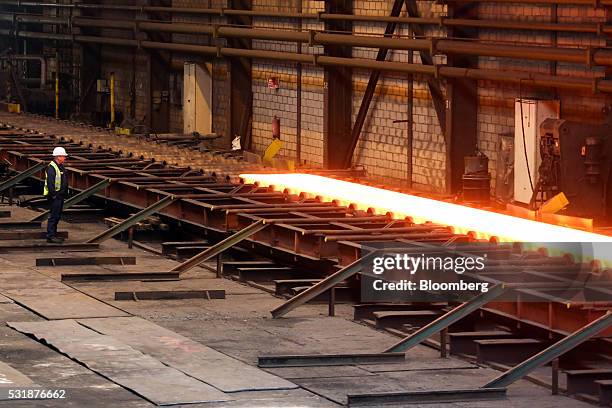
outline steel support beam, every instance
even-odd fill
[[[239,57],[228,59],[228,72],[230,88],[230,98],[228,110],[229,114],[229,122],[227,125],[228,133],[228,143],[238,134],[241,138],[242,144],[244,148],[249,149],[251,143],[250,139],[252,115],[253,96],[252,89],[252,59]],[[237,38],[233,39],[228,39],[228,46],[248,50],[252,49],[252,43],[251,39],[243,38]],[[229,8],[237,10],[252,10],[252,0],[229,0]],[[240,15],[229,17],[230,24],[241,26],[252,26],[252,18],[248,16]]]
[[[488,388],[505,387],[522,378],[534,370],[571,350],[582,343],[588,340],[600,332],[612,326],[612,312],[608,311],[606,314],[597,319],[559,341],[537,354],[505,372],[482,387],[483,388]]]
[[[266,368],[287,367],[333,366],[367,364],[381,364],[400,363],[405,362],[406,357],[404,353],[363,353],[359,354],[333,354],[311,355],[278,355],[260,356],[258,359],[258,367]]]
[[[178,273],[160,272],[116,272],[100,271],[102,272],[80,273],[67,273],[61,274],[61,281],[132,281],[137,280],[142,281],[153,280],[155,281],[160,280],[178,280],[179,278]],[[57,246],[61,248],[62,244]]]
[[[342,269],[329,276],[318,283],[300,293],[278,307],[271,311],[272,317],[277,318],[283,316],[292,310],[334,287],[341,282],[351,277],[360,272],[365,263],[372,259],[379,251],[376,250],[369,253]]]
[[[120,223],[94,237],[86,241],[88,243],[100,243],[112,237],[117,234],[126,230],[132,227],[149,216],[155,213],[173,203],[178,198],[175,196],[167,196],[123,221]]]
[[[172,51],[166,51],[150,49],[146,51],[146,56],[149,73],[148,106],[151,119],[151,130],[157,133],[165,133],[169,131],[170,114],[169,85],[169,79],[171,71]],[[167,33],[157,32],[148,32],[147,35],[151,41],[172,42],[172,35]],[[159,21],[172,21],[172,14],[167,12],[153,11],[148,11],[152,19]],[[172,0],[149,0],[149,4],[154,7],[160,7],[167,8],[172,5]],[[135,58],[139,57],[138,53]]]
[[[481,401],[500,400],[506,398],[506,388],[497,388],[481,389],[435,390],[398,392],[359,394],[351,394],[347,395],[349,407],[357,407],[361,406],[376,407],[392,404],[392,405],[417,404],[437,404],[457,402],[465,402],[472,403],[476,401]]]
[[[146,300],[167,300],[190,299],[205,299],[209,300],[214,299],[225,299],[226,295],[225,290],[220,290],[208,289],[206,290],[188,290],[166,291],[143,291],[115,292],[115,300],[120,301],[133,300],[131,301]]]
[[[42,267],[49,266],[53,267],[57,266],[94,265],[119,265],[123,266],[128,265],[136,265],[136,258],[123,256],[117,257],[68,257],[36,258],[36,267]]]
[[[350,145],[346,153],[343,167],[347,168],[351,167],[352,162],[355,149],[358,143],[369,109],[372,100],[381,74],[381,70],[373,70],[370,74],[369,80],[351,133]],[[405,0],[395,0],[391,12],[391,17],[399,17]],[[388,22],[385,30],[384,37],[392,37],[397,26],[397,22]],[[376,58],[377,61],[385,61],[389,50],[385,48],[380,48]]]
[[[21,182],[32,176],[36,173],[42,170],[47,166],[46,162],[41,161],[41,162],[27,169],[5,181],[0,184],[0,194]]]
[[[343,168],[350,148],[350,138],[352,123],[352,68],[345,66],[326,66],[324,74],[324,164],[326,168],[334,169]],[[325,2],[325,12],[331,14],[335,13],[348,14],[352,13],[353,7],[353,0],[331,0]],[[325,21],[325,30],[329,32],[347,32],[347,39],[352,31],[352,21]],[[352,56],[351,48],[344,45],[325,45],[325,56],[349,58]]]
[[[262,219],[244,228],[225,239],[203,251],[182,263],[171,269],[170,272],[176,272],[183,273],[216,256],[254,234],[270,225]]]
[[[432,322],[424,326],[404,339],[384,351],[387,352],[404,352],[415,346],[425,340],[475,311],[483,306],[487,303],[495,299],[507,290],[501,285],[495,285],[487,291],[460,305],[441,316]]]
[[[60,251],[79,251],[83,252],[88,251],[95,251],[99,250],[99,244],[95,243],[67,243],[59,244],[37,243],[36,244],[32,244],[0,245],[0,253],[23,252]]]
[[[97,80],[102,77],[102,72],[101,53],[102,45],[98,44],[85,43],[81,43],[77,45],[80,56],[80,72],[77,109],[79,113],[92,113],[99,110],[97,102],[99,95],[96,91]],[[78,29],[80,34],[90,36],[97,36],[101,35],[101,29],[96,27],[88,26],[80,26]],[[97,10],[87,9],[79,9],[76,14],[85,17],[95,17]]]
[[[10,229],[8,230],[20,229],[18,230],[25,229],[39,229],[43,226],[41,222],[22,222],[16,221],[18,222],[0,222],[0,231],[3,230]]]
[[[464,171],[464,157],[475,153],[477,146],[477,117],[478,107],[477,80],[465,78],[452,78],[447,81],[446,126],[441,128],[445,136],[446,148],[446,175],[445,179],[446,191],[452,194],[462,190],[462,178]],[[457,2],[448,6],[449,17],[465,19],[478,19],[478,8],[475,3],[463,2]],[[478,66],[478,58],[468,55],[460,56],[448,55],[447,60],[448,67],[456,67],[470,69]],[[448,33],[449,37],[460,36],[466,38],[478,38],[478,28],[451,28]]]
[[[95,194],[110,185],[112,179],[106,179],[94,185],[88,189],[82,191],[76,195],[65,201],[63,208],[65,210],[79,203]],[[39,221],[43,221],[47,219],[51,211],[48,210],[30,219],[30,222]]]

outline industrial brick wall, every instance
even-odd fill
[[[300,157],[297,157],[297,65],[292,63],[274,63],[259,61],[253,61],[253,113],[252,130],[253,150],[261,154],[272,140],[272,122],[275,116],[281,120],[281,139],[284,143],[278,156],[296,160],[301,163],[321,166],[323,162],[323,69],[305,65],[302,68],[301,124]],[[287,1],[271,0],[254,0],[253,9],[264,11],[298,11],[298,0]],[[298,23],[294,20],[262,18],[255,18],[252,24],[256,27],[295,30],[299,28]],[[254,41],[252,48],[275,51],[298,52],[298,45],[284,42]],[[324,1],[303,0],[301,5],[304,13],[315,13],[324,10]],[[303,29],[323,29],[323,23],[304,21]],[[279,83],[279,89],[270,89],[267,84],[268,78],[276,77]],[[312,47],[301,45],[303,53],[322,52],[321,47]]]
[[[365,166],[371,177],[390,184],[410,185],[416,189],[440,192],[445,191],[445,141],[423,77],[383,73],[355,152],[354,163]],[[322,68],[309,65],[302,66],[301,135],[299,141],[297,126],[297,67],[295,63],[253,60],[253,86],[252,150],[261,154],[272,140],[272,121],[275,116],[281,120],[281,138],[285,143],[279,155],[305,164],[319,166],[323,164],[323,117],[324,77]],[[562,117],[570,119],[599,118],[599,110],[609,102],[606,97],[589,92],[555,91],[481,81],[478,85],[478,148],[490,158],[490,171],[495,179],[500,135],[514,132],[514,98],[558,98],[561,102]],[[115,72],[117,84],[117,105],[123,111],[130,112],[130,81],[135,81],[135,115],[139,120],[146,115],[145,89],[147,77],[143,53],[132,59],[131,50],[114,47],[104,51],[102,69],[104,77]],[[504,20],[578,22],[600,22],[605,20],[604,11],[589,7],[559,5],[556,9],[548,5],[521,5],[502,3],[483,3],[478,6],[479,18]],[[481,29],[478,36],[483,40],[512,41],[568,47],[606,45],[602,40],[594,40],[589,35]],[[597,69],[575,64],[540,62],[527,63],[522,60],[482,57],[477,61],[480,68],[498,68],[565,75],[576,75],[593,78],[604,74]],[[223,59],[210,58],[213,64],[214,131],[224,135],[222,145],[228,146],[232,136],[228,134],[229,102],[228,65]],[[324,0],[253,0],[253,9],[263,11],[298,11],[299,1],[304,12],[315,13],[324,10]],[[354,0],[354,14],[389,16],[393,1],[388,0]],[[367,71],[355,70],[353,81],[353,121],[357,114],[369,76]],[[259,28],[300,29],[297,20],[258,17],[253,19],[253,25]],[[254,49],[297,52],[298,44],[254,40]],[[446,15],[446,6],[427,1],[418,1],[419,11],[424,18]],[[356,34],[381,36],[385,27],[384,23],[356,22],[353,29]],[[173,5],[179,7],[227,7],[227,0],[198,1],[194,0],[174,0]],[[170,131],[182,131],[182,106],[178,103],[170,107]],[[388,60],[419,63],[419,54],[405,51],[390,52]],[[205,24],[224,21],[205,16],[175,16],[176,21],[201,22]],[[377,50],[355,47],[353,57],[374,58]],[[301,29],[323,30],[323,22],[305,19]],[[180,68],[171,75],[171,88],[182,88],[182,75]],[[205,36],[174,35],[185,42],[207,43]],[[427,27],[427,35],[446,36],[443,28]],[[395,36],[410,37],[411,33],[407,26],[400,26]],[[311,48],[305,44],[300,49],[305,53],[322,53],[321,47]],[[280,85],[278,89],[268,89],[267,80],[276,77]],[[175,66],[192,57],[174,55]],[[444,59],[436,57],[436,63],[445,63]]]
[[[134,54],[132,49],[125,48],[125,49],[118,48],[110,49],[104,46],[101,51],[101,55],[103,62],[101,66],[101,73],[102,79],[110,80],[111,74],[114,74],[115,80],[115,108],[117,112],[121,112],[125,117],[129,116],[133,116],[138,120],[144,121],[148,113],[148,106],[146,100],[148,79],[147,62],[146,57],[142,54]],[[130,95],[134,89],[134,96]],[[126,61],[131,61],[127,65]]]
[[[417,188],[433,191],[442,191],[444,187],[445,149],[443,136],[422,78],[414,78],[413,124],[407,123],[408,89],[408,77],[384,73],[380,82],[361,136],[361,141],[356,149],[354,163],[365,166],[370,177],[392,184],[407,185],[410,181]],[[253,149],[259,153],[263,152],[272,139],[271,130],[274,116],[281,119],[281,138],[285,143],[279,155],[297,160],[297,142],[296,138],[297,72],[296,65],[256,61],[253,66]],[[307,164],[323,165],[323,69],[305,64],[302,75],[302,124],[299,162]],[[358,1],[354,3],[355,14],[389,15],[392,1]],[[370,72],[355,70],[353,84],[354,91],[353,118],[357,115]],[[253,8],[262,11],[297,11],[297,1],[256,0]],[[266,28],[298,29],[296,21],[262,18],[255,18],[254,27]],[[294,44],[265,41],[254,41],[254,49],[295,52],[298,47]],[[355,23],[353,32],[366,35],[382,35],[386,24],[374,23]],[[312,13],[324,10],[324,1],[302,1],[303,12]],[[424,2],[419,4],[425,16],[440,14],[443,9],[430,3]],[[356,48],[352,56],[366,58],[375,58],[376,50]],[[409,52],[392,52],[390,60],[407,62]],[[323,24],[315,21],[304,21],[303,29],[323,29]],[[267,80],[272,77],[278,78],[280,86],[277,90],[267,88]],[[408,152],[408,126],[412,126],[413,142],[413,152]],[[322,52],[321,47],[302,46],[303,52]],[[412,180],[407,180],[408,163],[411,159],[413,167]],[[400,28],[399,34],[406,37],[410,35],[408,28]],[[420,60],[415,56],[415,63]]]
[[[376,92],[368,113],[355,154],[354,163],[364,165],[371,177],[390,184],[407,185],[417,189],[429,191],[445,191],[445,141],[423,77],[383,73],[379,81]],[[354,0],[354,14],[385,16],[390,15],[393,1],[378,1]],[[353,123],[357,115],[370,74],[366,71],[355,70],[353,81],[354,90],[353,113]],[[387,23],[356,22],[353,29],[356,34],[382,36]],[[439,16],[445,12],[444,7],[430,2],[418,2],[420,15],[424,17]],[[391,51],[386,59],[398,62],[420,62],[420,54],[406,51]],[[376,59],[377,50],[369,48],[354,48],[352,57]],[[412,34],[408,27],[402,26],[396,29],[396,37],[411,38]],[[444,35],[441,31],[428,28],[427,35]],[[412,170],[412,178],[408,180],[408,169],[410,163]],[[412,81],[412,95],[409,95],[410,83]],[[400,15],[406,15],[405,8]],[[408,140],[412,136],[412,143]],[[435,62],[444,62],[439,59]],[[410,144],[412,149],[408,151]]]
[[[354,163],[366,166],[370,177],[392,184],[410,184],[417,189],[441,192],[445,190],[445,142],[424,79],[413,77],[411,129],[406,122],[408,115],[408,78],[401,75],[384,73],[381,78],[355,153]],[[478,87],[478,148],[489,157],[492,183],[494,189],[501,134],[514,134],[514,98],[553,98],[561,100],[561,117],[573,119],[597,118],[600,110],[606,103],[606,97],[586,92],[554,91],[512,86],[480,80]],[[282,119],[282,136],[287,142],[282,155],[295,158],[295,67],[290,64],[259,63],[254,69],[255,81],[253,91],[256,99],[253,125],[254,147],[260,153],[271,140],[271,122],[274,114]],[[302,108],[301,160],[313,164],[321,164],[322,158],[323,124],[322,111],[323,103],[323,70],[305,66],[304,70]],[[481,39],[573,47],[578,46],[603,46],[602,42],[580,34],[566,34],[555,37],[551,33],[482,29],[479,34]],[[527,63],[523,60],[481,57],[478,64],[480,68],[501,68],[515,70],[592,77],[604,74],[600,71],[580,65],[560,63],[536,62]],[[479,5],[479,18],[537,21],[547,22],[554,18],[551,6],[484,3]],[[604,21],[603,11],[588,7],[558,6],[556,19],[560,22]],[[392,1],[376,1],[354,0],[354,13],[368,15],[389,15]],[[357,114],[369,75],[367,71],[354,70],[353,120]],[[254,6],[261,10],[296,11],[297,3],[269,0],[258,0]],[[362,35],[382,35],[385,24],[357,22],[354,26],[354,33]],[[419,2],[419,12],[424,18],[446,15],[446,7],[430,2]],[[296,28],[295,22],[261,19],[256,22],[258,27]],[[262,49],[294,51],[295,46],[284,43],[274,44],[261,42],[257,45]],[[377,50],[354,48],[353,57],[374,58]],[[266,79],[276,75],[281,81],[281,90],[267,90]],[[323,9],[323,2],[305,1],[303,5],[304,11],[319,11]],[[408,62],[409,52],[390,52],[389,60]],[[446,36],[445,30],[437,28],[428,28],[427,35]],[[411,33],[406,26],[396,31],[396,36],[409,37]],[[322,29],[322,23],[311,22],[307,28]],[[412,180],[407,179],[409,162],[412,166]],[[412,150],[408,151],[408,138],[412,133]],[[411,59],[416,63],[421,62],[416,52]],[[443,59],[436,57],[436,63],[445,63]]]

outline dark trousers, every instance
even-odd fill
[[[54,238],[57,234],[57,227],[60,220],[63,208],[64,203],[64,199],[57,197],[49,200],[50,204],[50,212],[47,225],[47,238]]]

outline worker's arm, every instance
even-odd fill
[[[49,193],[49,198],[53,198],[58,193],[55,189],[55,170],[52,166],[48,166],[46,170],[47,180],[46,179],[47,186]]]

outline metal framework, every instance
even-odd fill
[[[607,92],[612,92],[612,81],[605,79],[592,80],[588,78],[568,77],[542,74],[450,66],[437,66],[401,63],[327,55],[318,55],[250,49],[246,48],[198,45],[185,43],[155,41],[138,38],[104,37],[95,35],[61,34],[12,29],[0,29],[0,35],[29,39],[55,40],[91,44],[125,46],[139,49],[172,51],[184,53],[234,58],[253,58],[319,65],[325,67],[359,68],[420,74],[428,77],[499,81],[518,85]],[[96,26],[125,29],[137,33],[142,30],[203,34],[241,39],[258,39],[349,47],[354,46],[394,49],[403,49],[452,55],[506,57],[511,58],[556,61],[592,65],[612,65],[612,52],[606,49],[591,49],[495,44],[449,39],[400,39],[311,32],[297,32],[277,30],[262,30],[240,27],[197,26],[186,24],[145,22],[138,25],[131,21],[112,21],[89,19],[81,22],[88,27]],[[44,24],[68,24],[68,21],[43,19],[37,23]],[[33,16],[34,21],[41,16]],[[339,21],[352,21],[352,18]]]
[[[96,194],[100,191],[108,186],[112,181],[112,179],[106,179],[79,193],[66,200],[63,206],[64,210],[68,209],[77,204]],[[47,210],[32,218],[29,222],[41,221],[39,222],[45,221],[48,217],[51,211]]]
[[[152,161],[126,157],[107,149],[86,147],[66,141],[65,147],[73,153],[67,167],[70,186],[82,192],[112,177],[113,182],[92,196],[141,210],[159,202],[165,204],[148,211],[203,231],[207,239],[220,241],[254,224],[267,226],[259,231],[245,230],[238,245],[318,274],[322,281],[273,311],[276,316],[283,315],[318,294],[325,292],[359,272],[360,258],[376,251],[376,243],[385,242],[387,247],[412,245],[418,253],[433,254],[451,250],[452,246],[429,245],[451,242],[474,242],[474,237],[454,233],[445,226],[428,223],[415,224],[411,219],[393,219],[388,215],[378,215],[317,198],[293,195],[250,184],[238,184],[216,178],[179,166],[152,166]],[[514,302],[490,301],[479,309],[484,313],[501,314],[518,322],[531,322],[557,336],[573,332],[605,314],[609,304],[603,303],[596,308],[580,309],[580,303],[569,305],[552,291],[520,289]],[[515,257],[511,246],[479,243],[473,246],[462,246],[462,251],[481,251],[485,248],[507,258],[502,264],[491,263],[485,277],[492,282],[539,282],[544,274],[552,275],[561,285],[574,267],[565,260],[534,254],[527,258]],[[0,159],[9,161],[16,172],[21,172],[47,160],[50,148],[58,142],[51,137],[8,129],[0,132]],[[42,182],[41,172],[33,174],[33,179]],[[103,237],[112,236],[117,230],[109,230]],[[530,297],[531,302],[523,302],[521,297]],[[599,335],[609,335],[609,328]],[[607,291],[604,284],[598,291]]]
[[[505,387],[522,378],[527,375],[535,369],[550,362],[554,359],[573,349],[580,344],[592,338],[599,333],[612,325],[612,311],[607,313],[559,341],[544,350],[505,372],[501,375],[483,386],[483,388],[490,388]]]
[[[496,285],[487,291],[475,297],[471,300],[458,306],[432,322],[424,326],[416,331],[408,337],[404,339],[384,351],[386,352],[404,352],[434,335],[435,334],[447,328],[452,324],[458,321],[492,301],[499,297],[505,290],[503,285]]]

